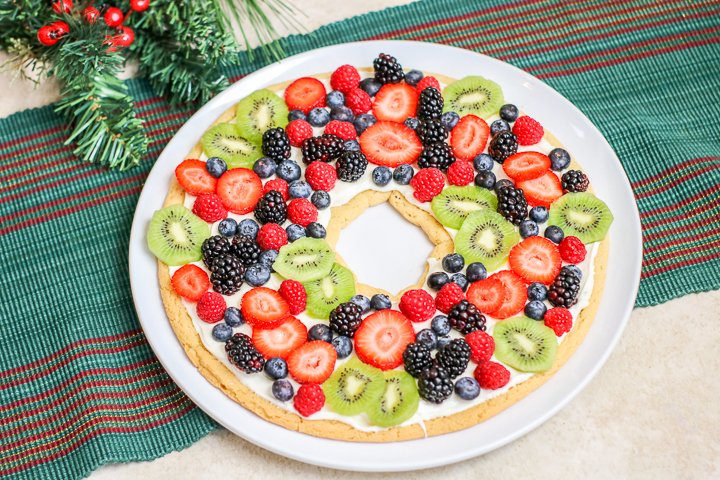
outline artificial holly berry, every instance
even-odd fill
[[[110,27],[117,27],[121,25],[124,19],[123,14],[121,10],[115,7],[111,7],[104,13],[104,20],[106,24]]]
[[[62,37],[70,32],[69,26],[64,22],[60,21],[56,21],[51,25],[55,30],[58,37],[58,38]]]
[[[83,16],[84,20],[88,23],[95,23],[97,19],[100,14],[99,10],[93,7],[87,7],[83,12]]]
[[[53,10],[58,14],[62,14],[63,12],[68,13],[72,10],[73,6],[72,0],[58,0],[53,2]]]
[[[38,39],[43,45],[48,46],[52,46],[58,41],[59,37],[56,29],[52,26],[44,26],[39,29],[38,34]]]
[[[135,11],[139,11],[137,12],[143,11],[149,7],[150,1],[148,0],[131,0],[131,8]]]
[[[126,47],[133,43],[134,39],[134,33],[132,29],[128,27],[120,27],[121,33],[113,37],[113,45],[121,47]]]

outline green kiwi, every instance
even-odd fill
[[[263,89],[254,92],[240,101],[237,108],[237,129],[242,136],[253,142],[257,143],[261,142],[263,133],[270,128],[282,127],[286,127],[288,123],[288,109],[284,100],[268,89]]]
[[[235,125],[227,123],[221,123],[206,131],[202,137],[201,141],[205,154],[209,157],[218,157],[224,159],[229,168],[246,168],[251,169],[255,161],[262,156],[261,147],[247,140],[239,135]]]
[[[354,357],[333,373],[322,385],[323,390],[328,404],[334,411],[342,415],[351,416],[361,413],[378,400],[383,392],[385,381],[382,370],[366,364]]]
[[[202,258],[201,247],[204,240],[210,237],[209,225],[181,204],[175,204],[162,209],[155,212],[150,222],[147,237],[148,246],[151,252],[166,265],[173,266],[178,266],[197,261]]]
[[[481,209],[489,209],[495,211],[497,207],[497,197],[488,190],[473,186],[451,186],[446,188],[438,195],[434,197],[431,203],[431,207],[437,219],[445,226],[455,229],[459,229],[467,216],[472,212]]]
[[[586,244],[600,241],[604,239],[614,218],[607,205],[591,193],[585,192],[581,193],[569,193],[562,196],[551,205],[548,224],[560,227],[566,236],[575,236]]]
[[[495,270],[506,262],[511,248],[520,241],[520,237],[514,226],[508,222],[499,214],[490,210],[484,209],[470,213],[464,221],[455,238],[455,250],[464,257],[466,264],[474,262],[482,262],[489,272]]]
[[[287,244],[280,248],[278,256],[273,265],[274,270],[285,278],[303,282],[307,282],[320,279],[328,275],[335,259],[335,253],[325,240],[306,237],[302,237],[294,242]]]
[[[558,345],[556,333],[542,323],[525,317],[514,317],[497,323],[494,327],[493,336],[495,343],[495,355],[497,359],[513,368],[522,372],[543,372],[549,370],[552,366],[555,358]]]
[[[443,89],[442,95],[444,100],[444,112],[452,111],[461,116],[472,114],[486,119],[498,112],[501,106],[505,104],[503,93],[501,87],[496,83],[479,76],[469,76],[448,85]]]
[[[314,318],[325,319],[329,317],[330,312],[340,304],[346,302],[355,295],[355,288],[354,277],[351,271],[341,265],[334,263],[328,275],[322,279],[306,282],[302,282],[307,294],[307,311],[310,316]]]
[[[385,389],[378,401],[372,404],[366,411],[372,424],[381,427],[390,427],[401,424],[413,416],[418,409],[419,401],[418,391],[415,379],[406,372],[397,370],[389,370],[384,372],[385,384]]]

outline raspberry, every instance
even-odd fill
[[[351,109],[356,116],[370,111],[372,104],[372,99],[365,91],[359,88],[355,88],[346,95],[345,105]]]
[[[354,89],[358,88],[360,81],[360,75],[356,68],[350,65],[344,65],[340,67],[331,75],[330,84],[333,89],[346,94]]]
[[[416,190],[413,194],[416,199],[421,202],[428,202],[432,200],[432,198],[441,193],[445,186],[445,177],[439,169],[431,167],[429,168],[422,169],[414,176],[410,182],[410,185]]]
[[[262,249],[265,250],[271,249],[278,250],[288,243],[286,230],[274,223],[269,223],[262,226],[259,230],[257,234],[256,240]]]
[[[318,217],[318,210],[309,200],[302,198],[291,201],[288,207],[287,216],[292,223],[298,224],[304,227],[307,227],[309,223],[316,222]]]
[[[399,305],[399,310],[413,322],[421,322],[429,320],[435,313],[436,309],[434,301],[431,295],[424,290],[420,289],[406,291],[402,296]]]
[[[287,125],[286,130],[291,146],[296,147],[300,147],[304,139],[309,138],[313,136],[313,130],[310,124],[306,120],[298,119],[291,122]]]
[[[304,287],[301,283],[294,280],[284,280],[281,284],[278,292],[289,305],[291,314],[296,315],[304,311],[306,307],[307,295]]]
[[[558,337],[560,337],[572,329],[572,315],[568,309],[561,307],[556,307],[548,310],[544,317],[544,321],[545,325],[553,330]]]
[[[323,190],[328,192],[334,188],[337,178],[336,168],[321,161],[314,161],[306,168],[305,175],[306,180],[314,190]]]
[[[295,409],[304,417],[308,417],[322,408],[325,403],[325,396],[321,387],[316,384],[303,384],[299,389],[293,401]]]
[[[474,376],[482,389],[486,389],[495,390],[503,387],[509,382],[510,376],[510,372],[502,365],[498,363],[490,361],[483,361],[479,363],[474,372]]]
[[[544,134],[544,129],[537,121],[527,116],[522,116],[517,119],[512,129],[512,133],[517,136],[517,141],[520,146],[527,146],[537,144],[542,138]]]
[[[464,186],[471,184],[473,182],[475,175],[474,167],[468,162],[464,161],[456,161],[451,164],[447,172],[448,180],[451,185]]]
[[[435,89],[441,90],[440,85],[438,80],[431,76],[426,76],[418,83],[416,87],[416,91],[418,95],[426,88],[431,86],[437,88]]]
[[[494,352],[495,346],[494,338],[486,332],[480,331],[475,331],[466,335],[465,339],[471,348],[471,360],[479,364],[483,361],[490,360]]]
[[[285,201],[287,201],[289,197],[288,192],[288,185],[286,181],[278,178],[279,179],[275,179],[267,181],[264,186],[264,193],[273,190],[281,193]]]
[[[455,283],[448,283],[442,287],[436,296],[435,303],[437,309],[446,314],[449,312],[453,305],[459,302],[465,298],[462,288]]]
[[[221,201],[220,197],[214,194],[204,194],[198,196],[193,205],[192,212],[207,222],[212,223],[219,221],[227,217],[228,213]]]
[[[196,312],[199,318],[206,323],[213,324],[218,322],[223,319],[225,310],[227,306],[225,301],[221,294],[214,292],[206,292],[201,297],[196,306]]]
[[[563,261],[574,264],[580,263],[586,258],[586,247],[576,236],[568,236],[561,241],[559,245],[560,254]]]
[[[352,123],[335,120],[329,122],[325,128],[325,134],[333,134],[338,136],[345,140],[351,140],[357,138],[357,134],[355,129]]]

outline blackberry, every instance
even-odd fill
[[[345,182],[354,182],[361,178],[367,168],[368,162],[366,155],[359,151],[350,151],[343,153],[337,161],[336,168],[338,179]]]
[[[462,300],[453,306],[447,316],[450,326],[454,329],[465,335],[478,330],[482,331],[486,331],[486,319],[475,305],[466,300]]]
[[[418,342],[408,344],[402,355],[406,372],[414,377],[419,377],[422,372],[433,365],[433,360],[431,356],[432,349],[428,345]]]
[[[213,260],[209,270],[211,270],[210,281],[215,291],[223,295],[230,295],[236,293],[242,286],[245,270],[245,268],[240,259],[232,255],[221,255]]]
[[[276,128],[272,128],[265,131],[262,137],[262,154],[271,158],[278,163],[290,157],[291,149],[289,138],[287,134],[281,126]]]
[[[235,236],[232,241],[231,250],[232,255],[240,259],[244,266],[248,267],[258,262],[258,258],[261,254],[262,250],[258,243],[250,236],[240,234]]]
[[[471,357],[471,348],[467,342],[463,339],[455,339],[451,341],[437,353],[436,358],[439,365],[444,368],[453,379],[463,374],[467,367]]]
[[[445,141],[448,136],[448,132],[444,126],[439,120],[432,119],[420,124],[415,130],[416,133],[423,145],[430,145]]]
[[[252,340],[248,335],[241,333],[237,333],[225,342],[225,350],[228,356],[229,361],[239,369],[248,374],[257,373],[263,370],[265,362],[263,355],[256,349]]]
[[[507,186],[497,189],[498,204],[497,211],[511,223],[518,227],[527,216],[527,202],[522,189]]]
[[[374,72],[375,79],[382,84],[396,84],[401,82],[405,76],[402,67],[395,58],[389,55],[381,53],[373,62]]]
[[[270,190],[263,195],[256,205],[254,211],[255,218],[262,224],[273,223],[280,225],[285,222],[287,215],[287,206],[281,193],[274,190]]]
[[[570,170],[562,175],[561,182],[561,186],[563,193],[580,192],[585,192],[589,186],[589,180],[585,174],[578,170]]]
[[[231,243],[229,239],[221,235],[217,235],[209,238],[204,241],[201,247],[202,257],[204,262],[209,270],[214,259],[222,255],[231,254]]]
[[[418,392],[421,398],[431,403],[437,404],[441,403],[451,396],[453,389],[453,384],[447,371],[437,365],[423,371],[418,380]]]
[[[422,122],[432,119],[440,119],[444,105],[444,100],[439,90],[434,87],[426,87],[420,94],[418,98],[416,117]]]
[[[307,166],[314,161],[319,160],[327,163],[339,157],[344,151],[344,140],[339,136],[332,134],[324,134],[320,136],[307,138],[302,143],[301,148],[303,156],[303,161]]]
[[[446,173],[449,167],[455,162],[454,152],[453,148],[449,144],[442,142],[423,147],[421,154],[417,161],[420,168],[428,168],[432,167],[437,168]]]
[[[517,152],[518,145],[517,140],[517,136],[507,131],[502,131],[492,138],[488,147],[488,152],[493,159],[502,164],[506,159]]]
[[[355,332],[359,327],[362,321],[362,311],[361,307],[354,303],[350,302],[346,302],[341,304],[329,313],[329,325],[331,330],[342,336],[353,338]]]
[[[577,303],[577,299],[580,289],[580,280],[570,269],[563,267],[548,288],[547,299],[554,307],[563,307],[568,308]]]

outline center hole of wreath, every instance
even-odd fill
[[[388,291],[395,294],[407,287],[416,284],[424,272],[427,260],[435,247],[420,228],[410,223],[388,203],[383,203],[366,210],[349,225],[342,230],[336,246],[337,251],[356,275],[359,282]]]

